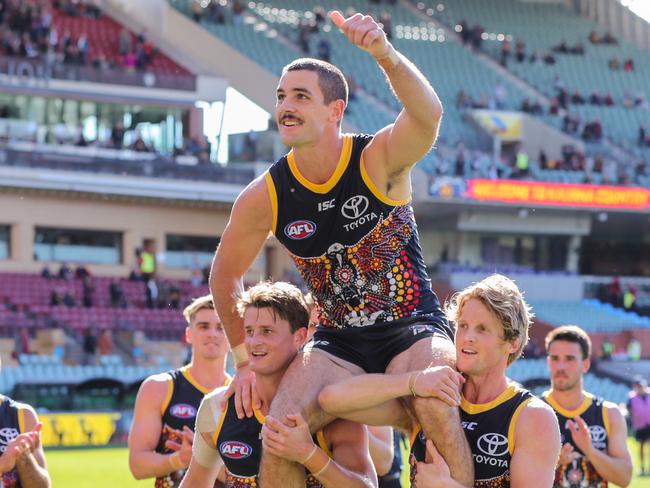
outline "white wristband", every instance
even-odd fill
[[[248,354],[245,345],[242,343],[232,348],[233,359],[236,368],[238,368],[244,363],[248,362]]]
[[[389,49],[387,54],[376,60],[384,69],[389,69],[394,68],[401,63],[401,59],[398,53],[393,46],[389,44]]]

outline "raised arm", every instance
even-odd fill
[[[141,386],[136,399],[133,420],[128,440],[129,454],[129,466],[134,478],[141,479],[161,477],[178,470],[188,468],[191,452],[191,445],[180,451],[169,454],[163,454],[155,452],[163,428],[162,413],[163,404],[171,387],[169,375],[161,374],[147,378]]]
[[[251,386],[255,378],[248,366],[248,357],[245,349],[243,322],[236,309],[236,301],[243,291],[243,276],[258,255],[272,228],[274,218],[269,194],[263,174],[252,182],[239,196],[234,204],[229,221],[225,229],[213,260],[210,277],[210,288],[218,314],[222,322],[232,350],[237,372],[224,399],[234,393],[236,410],[241,419],[244,415],[251,417],[253,413],[251,402],[259,403],[255,393]]]
[[[533,399],[522,409],[515,427],[514,440],[514,448],[510,467],[512,488],[550,488],[553,484],[555,471],[560,451],[560,433],[557,418],[551,408],[539,399]]]
[[[407,170],[427,153],[435,142],[443,112],[441,103],[433,88],[417,67],[395,49],[387,39],[384,32],[372,17],[356,14],[346,19],[339,11],[330,12],[330,17],[336,26],[342,30],[350,42],[372,55],[385,72],[391,87],[404,107],[394,123],[379,131],[374,139],[364,153],[365,161],[371,166],[378,164],[384,167],[387,175],[391,177]]]
[[[624,487],[630,484],[633,470],[631,456],[627,444],[627,429],[624,418],[616,405],[605,401],[605,415],[607,415],[610,427],[608,434],[608,447],[606,452],[594,448],[587,424],[580,417],[576,417],[573,423],[569,425],[572,437],[574,441],[592,464],[599,475],[607,481]]]

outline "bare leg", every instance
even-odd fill
[[[451,476],[457,481],[466,486],[473,486],[474,480],[473,458],[461,425],[459,410],[435,398],[408,398],[407,404],[418,420],[427,437],[432,440],[450,468]],[[387,369],[387,373],[403,373],[409,371],[421,370],[431,366],[440,366],[447,365],[455,368],[455,347],[449,340],[434,337],[421,340],[412,345],[409,349],[401,353],[392,360]]]
[[[336,364],[324,354],[317,351],[309,353],[300,353],[293,361],[286,372],[271,405],[269,415],[283,422],[286,415],[292,413],[301,413],[310,426],[311,432],[317,432],[335,418],[323,412],[318,403],[318,395],[323,388],[328,385],[350,377],[352,373],[341,366]],[[304,488],[305,484],[304,468],[300,465],[277,457],[267,453],[263,453],[260,468],[260,483],[263,488]]]

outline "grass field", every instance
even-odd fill
[[[128,468],[128,454],[126,448],[106,448],[104,449],[90,449],[56,450],[46,451],[46,456],[53,482],[53,488],[140,488],[153,486],[152,480],[137,481],[133,479]],[[642,478],[635,476],[629,488],[650,488],[650,477]],[[630,439],[629,443],[633,457],[633,462],[636,463],[638,459],[638,447],[635,441]],[[408,475],[405,469],[403,480],[403,486],[408,487]],[[639,471],[635,465],[635,475]]]

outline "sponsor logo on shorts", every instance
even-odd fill
[[[291,239],[296,240],[300,240],[308,238],[315,234],[317,226],[314,222],[307,220],[300,220],[292,222],[286,225],[284,231],[285,235]]]
[[[411,328],[413,335],[417,335],[426,332],[435,332],[435,328],[433,325],[429,324],[415,324],[411,326]]]
[[[235,460],[243,459],[247,458],[251,455],[253,450],[251,446],[245,443],[237,441],[226,441],[221,443],[219,450],[222,455]]]
[[[303,349],[303,351],[307,352],[312,350],[314,347],[319,346],[327,346],[330,344],[329,341],[325,340],[312,340],[306,344]]]
[[[191,405],[182,403],[173,405],[170,409],[170,414],[175,417],[183,419],[192,418],[196,417],[197,409]]]

